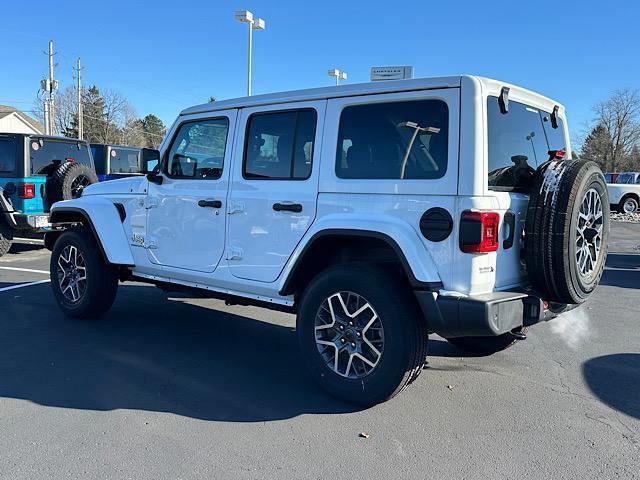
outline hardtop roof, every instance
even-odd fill
[[[537,93],[509,83],[484,77],[465,75],[450,76],[411,79],[405,80],[381,81],[297,90],[264,94],[247,97],[242,97],[197,105],[184,109],[180,114],[181,116],[222,110],[301,101],[318,100],[351,96],[366,95],[445,88],[460,88],[465,77],[479,82],[483,87],[489,89],[494,88],[498,85],[510,87],[515,93],[548,105],[558,104],[562,110],[562,105],[555,101]]]
[[[183,110],[179,115],[185,115],[234,108],[252,107],[277,103],[282,103],[361,95],[441,88],[460,88],[461,75],[444,77],[422,78],[406,80],[382,81],[306,89],[264,94],[212,102],[194,106]]]

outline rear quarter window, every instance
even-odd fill
[[[448,130],[449,114],[447,104],[440,100],[417,100],[348,106],[341,112],[335,170],[337,177],[345,179],[435,179],[443,177],[446,172],[448,156]]]
[[[110,173],[140,173],[140,154],[139,150],[119,147],[112,147],[110,150]]]
[[[15,138],[11,137],[0,137],[0,176],[7,176],[16,173],[17,163],[17,143]]]

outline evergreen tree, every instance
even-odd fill
[[[161,119],[153,114],[148,114],[140,121],[146,142],[146,147],[151,148],[158,148],[166,132],[166,128]]]
[[[605,127],[601,125],[597,125],[589,134],[585,140],[580,155],[580,159],[591,160],[599,164],[603,171],[612,171],[615,167],[611,161],[612,139]]]

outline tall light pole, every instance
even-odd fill
[[[254,17],[252,12],[245,10],[243,11],[236,11],[235,16],[236,20],[248,24],[248,59],[247,82],[247,95],[250,96],[251,94],[252,62],[252,34],[253,30],[265,30],[265,23],[264,19]]]
[[[338,86],[340,80],[346,80],[347,78],[347,73],[338,69],[332,69],[328,71],[328,75],[332,77],[335,77],[336,81],[336,86]]]

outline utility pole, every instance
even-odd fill
[[[53,42],[51,39],[49,42],[49,49],[48,53],[49,59],[49,79],[48,90],[49,94],[48,98],[49,104],[49,134],[54,136],[55,132],[55,103],[54,92],[57,87],[57,81],[54,80],[53,46]]]
[[[44,113],[44,119],[45,135],[50,135],[50,126],[49,109],[49,105],[50,105],[48,100],[43,101]]]
[[[81,62],[79,57],[77,60],[77,118],[78,138],[82,140],[83,138],[83,109],[82,98],[81,75]]]

